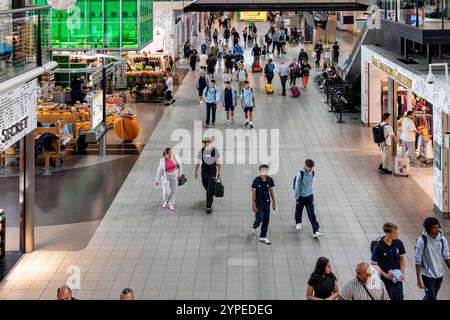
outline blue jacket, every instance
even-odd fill
[[[219,90],[216,85],[216,87],[212,88],[209,86],[208,86],[204,89],[203,94],[203,96],[206,103],[217,103],[221,99]]]
[[[315,174],[314,171],[308,173],[305,169],[301,169],[297,175],[294,179],[293,187],[295,194],[295,199],[297,199],[301,196],[303,197],[307,197],[313,194],[313,179]]]
[[[446,260],[450,258],[449,251],[449,247],[448,242],[441,232],[439,232],[438,236],[434,239],[430,237],[424,229],[422,235],[426,237],[427,241],[426,248],[422,236],[419,236],[416,242],[415,246],[415,250],[414,263],[417,265],[421,265],[421,274],[431,278],[441,278],[444,274],[444,270],[442,260]]]
[[[237,51],[238,53],[239,51],[240,56],[243,56],[244,52],[242,48],[240,46],[238,47],[234,47],[232,52],[235,57]]]
[[[199,83],[200,75],[197,75],[196,78],[195,82],[196,84],[196,88],[199,89]],[[206,85],[209,86],[210,80],[207,74],[205,74]]]

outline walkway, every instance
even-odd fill
[[[432,201],[414,179],[380,175],[377,170],[379,155],[378,148],[372,142],[370,129],[347,117],[345,124],[336,124],[334,115],[327,112],[323,94],[312,84],[299,99],[280,96],[279,80],[275,79],[276,92],[274,96],[264,96],[262,74],[250,74],[250,80],[257,93],[254,124],[256,129],[279,129],[280,169],[274,176],[279,213],[271,216],[269,235],[272,246],[259,243],[258,238],[250,235],[252,219],[250,189],[251,179],[258,174],[256,164],[225,164],[223,168],[224,198],[215,200],[215,211],[211,216],[204,213],[204,191],[200,182],[193,179],[193,164],[184,166],[189,183],[178,190],[177,211],[173,213],[161,208],[161,189],[154,186],[154,176],[163,147],[176,144],[169,141],[174,130],[183,128],[193,135],[195,122],[204,118],[204,106],[198,104],[194,86],[194,74],[189,71],[176,96],[177,104],[166,111],[102,221],[86,249],[74,252],[60,251],[35,252],[24,256],[0,287],[0,299],[54,299],[57,287],[66,281],[68,266],[79,266],[81,273],[81,290],[74,291],[78,299],[117,299],[122,288],[131,286],[139,299],[305,299],[305,286],[318,256],[330,257],[333,270],[342,285],[354,276],[354,268],[357,262],[370,259],[369,243],[381,234],[383,222],[390,221],[400,225],[400,238],[404,241],[407,252],[407,268],[405,294],[406,299],[421,299],[423,293],[417,288],[413,263],[413,248],[415,240],[420,232],[423,218],[432,214]],[[315,203],[323,237],[319,240],[312,239],[310,224],[305,219],[302,231],[296,232],[293,218],[292,179],[307,157],[316,161]],[[439,299],[450,299],[450,280],[446,275]],[[225,114],[219,107],[216,129],[225,130]],[[243,128],[243,112],[238,108],[234,128]],[[200,146],[199,139],[187,151],[195,154]],[[448,232],[450,224],[446,221],[443,228]]]

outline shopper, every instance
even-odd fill
[[[248,79],[248,75],[247,71],[244,67],[244,64],[240,64],[240,67],[238,71],[237,72],[238,87],[239,93],[239,95],[241,91],[244,86],[245,83]]]
[[[384,237],[377,241],[372,253],[372,264],[379,274],[386,287],[386,289],[391,300],[403,300],[404,296],[403,291],[403,281],[405,281],[406,263],[404,254],[406,253],[404,245],[402,241],[398,239],[398,226],[389,222],[383,225]]]
[[[311,67],[309,63],[307,58],[305,58],[301,66],[301,70],[303,89],[306,90],[307,88],[307,87],[309,79]]]
[[[391,117],[390,113],[384,113],[382,119],[383,121],[378,125],[383,128],[384,137],[386,137],[385,141],[379,144],[381,151],[381,157],[380,164],[378,168],[382,173],[387,174],[392,174],[391,168],[392,158],[392,142],[393,140],[398,144],[402,145],[395,135],[392,128],[391,123]]]
[[[202,141],[202,149],[198,152],[195,168],[194,178],[198,180],[198,170],[201,164],[201,171],[202,183],[206,191],[206,214],[212,214],[212,208],[214,193],[216,178],[220,176],[221,166],[221,160],[220,155],[218,150],[212,146],[211,139],[205,136]]]
[[[175,103],[177,101],[173,98],[172,94],[173,90],[173,76],[171,71],[170,73],[169,71],[168,76],[165,82],[167,88],[165,94],[166,101],[166,105],[171,105]]]
[[[233,79],[231,73],[231,69],[226,68],[222,74],[222,81],[224,85],[224,87],[226,86],[227,82],[233,83]]]
[[[203,102],[203,93],[206,87],[208,87],[210,83],[210,80],[208,76],[205,72],[204,70],[200,70],[200,73],[197,75],[196,80],[196,87],[198,91],[199,95],[199,103],[202,104]]]
[[[416,128],[414,121],[414,112],[410,110],[407,112],[407,116],[403,118],[401,128],[401,134],[400,139],[403,146],[400,153],[400,157],[405,157],[407,152],[408,153],[410,161],[415,164],[419,163],[417,162],[415,151],[416,151],[415,145],[416,137],[416,133],[420,135],[422,127]]]
[[[242,66],[244,62],[244,57],[239,50],[233,55],[234,66],[234,70],[237,71],[239,70],[241,64]]]
[[[339,56],[339,49],[340,49],[337,41],[336,41],[333,46],[332,48],[333,54],[333,62],[336,66],[338,64]]]
[[[245,27],[242,31],[244,42],[244,46],[247,46],[248,31],[248,27]]]
[[[224,31],[223,36],[227,45],[228,45],[230,37],[230,31],[228,27],[226,27]]]
[[[215,69],[216,61],[214,58],[213,54],[210,54],[207,60],[206,61],[207,69],[207,73],[210,79],[213,80],[214,78]]]
[[[231,85],[231,81],[227,81],[224,89],[222,93],[222,100],[223,108],[225,109],[226,113],[227,123],[225,124],[229,127],[230,123],[234,123],[234,109],[237,104],[237,90]]]
[[[315,268],[309,279],[308,284],[306,290],[306,296],[307,300],[336,300],[339,296],[339,290],[338,283],[337,279],[333,273],[332,274],[331,265],[329,259],[325,257],[319,257],[316,262]]]
[[[323,48],[322,41],[320,38],[318,43],[316,43],[314,48],[316,61],[315,60],[316,66],[318,69],[320,66],[321,55],[323,51]]]
[[[160,159],[155,180],[156,187],[161,182],[164,201],[162,207],[167,208],[171,211],[176,211],[174,206],[177,188],[178,186],[178,181],[181,176],[183,172],[183,166],[181,160],[173,153],[171,148],[166,148],[163,153],[163,157]]]
[[[190,58],[191,50],[191,45],[190,47],[189,42],[186,42],[184,45],[183,51],[184,55],[185,63],[188,64],[190,59],[188,58]]]
[[[255,42],[255,45],[253,49],[252,48],[252,53],[251,53],[254,58],[253,60],[254,60],[252,65],[253,67],[256,66],[256,63],[259,67],[261,53],[262,53],[261,49],[258,44],[259,43]]]
[[[388,293],[384,284],[377,276],[372,274],[371,266],[366,262],[360,262],[356,267],[356,278],[346,283],[340,292],[340,300],[390,300]]]
[[[57,300],[78,300],[72,296],[72,291],[69,286],[65,285],[63,285],[57,289]]]
[[[265,65],[264,72],[268,84],[272,84],[272,82],[274,75],[275,66],[272,61],[272,59],[269,59],[267,64]]]
[[[424,229],[422,233],[418,238],[415,245],[415,252],[414,261],[416,269],[417,282],[419,289],[425,289],[425,295],[423,300],[437,300],[437,296],[443,280],[444,270],[441,258],[445,261],[446,265],[450,270],[450,258],[448,241],[443,235],[439,221],[433,217],[429,217],[424,220],[423,225]]]
[[[215,28],[213,32],[213,40],[216,45],[218,42],[218,40],[219,32],[217,28]]]
[[[216,63],[220,61],[220,49],[218,43],[217,43],[211,48],[211,52],[212,56],[214,59]]]
[[[192,49],[192,47],[191,47],[189,60],[190,62],[190,66],[193,72],[194,71],[196,70],[196,65],[197,61],[198,53],[196,49]]]
[[[120,300],[134,300],[134,294],[133,290],[129,288],[126,288],[122,290],[120,296]]]
[[[298,64],[299,62],[300,66],[304,63],[305,60],[308,60],[308,56],[307,52],[303,49],[305,48],[301,48],[300,51],[298,59]]]
[[[237,30],[235,30],[232,32],[233,42],[233,46],[239,45],[240,37],[239,32],[238,34]]]
[[[245,127],[249,129],[253,129],[253,124],[252,120],[253,116],[253,112],[255,107],[255,94],[254,90],[250,86],[249,81],[245,81],[244,86],[241,91],[240,93],[241,105],[244,112],[246,122],[245,123]]]
[[[204,100],[206,104],[206,121],[205,125],[208,129],[210,126],[210,120],[212,120],[212,126],[214,127],[215,125],[216,112],[217,102],[220,101],[220,94],[218,89],[215,84],[216,84],[215,80],[211,80],[208,86],[204,89],[203,94]],[[212,115],[212,119],[211,118]]]
[[[200,59],[199,63],[201,70],[205,70],[206,72],[207,66],[207,62],[206,62],[208,58],[208,55],[206,53],[202,53],[201,55],[200,53]]]
[[[286,96],[286,83],[288,79],[290,71],[288,65],[284,62],[286,61],[282,61],[281,64],[278,69],[278,74],[279,74],[282,87],[282,96]]]
[[[84,99],[83,98],[83,94],[82,89],[83,81],[77,76],[75,76],[70,83],[71,93],[70,91],[71,96],[71,100],[73,105],[77,104],[78,103],[82,103]]]
[[[224,60],[225,58],[225,68],[228,69],[232,74],[232,70],[234,65],[234,57],[231,50],[228,50],[227,55],[226,53]]]
[[[313,230],[313,237],[316,238],[323,236],[319,231],[319,224],[317,221],[315,212],[314,208],[313,185],[313,181],[315,174],[314,167],[315,165],[313,160],[307,158],[304,168],[299,171],[297,175],[294,179],[294,183],[293,185],[295,194],[296,204],[295,212],[296,230],[301,230],[302,216],[304,207],[306,207],[307,214]]]
[[[263,164],[259,166],[260,176],[256,177],[253,182],[251,187],[252,197],[252,212],[255,214],[255,218],[252,229],[252,235],[256,235],[256,229],[261,225],[261,231],[259,241],[269,245],[271,243],[267,236],[270,217],[270,210],[271,206],[274,211],[276,210],[275,195],[273,189],[275,187],[273,179],[268,175],[269,169],[268,165]]]
[[[289,68],[289,72],[290,86],[295,86],[296,84],[296,80],[300,75],[300,71],[299,66],[297,62],[297,59],[294,58],[287,68]]]
[[[279,55],[281,51],[281,44],[280,42],[281,34],[279,30],[278,30],[274,32],[272,36],[273,45],[272,49],[272,53],[274,53],[276,47],[277,51],[278,56]]]

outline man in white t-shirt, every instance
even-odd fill
[[[240,66],[239,70],[237,71],[238,87],[238,94],[239,96],[243,88],[246,80],[247,82],[248,78],[248,74],[245,68],[243,62]]]
[[[420,133],[416,127],[414,123],[414,115],[413,111],[408,111],[406,117],[402,121],[402,130],[400,138],[403,146],[400,153],[400,157],[404,157],[408,151],[409,158],[411,162],[417,162],[415,152],[416,149],[415,146],[416,133]]]
[[[384,113],[382,119],[384,120],[380,124],[381,127],[383,127],[384,135],[386,138],[384,142],[380,143],[381,153],[381,157],[380,164],[378,169],[382,171],[382,173],[387,174],[392,174],[391,168],[392,156],[392,140],[394,139],[396,143],[402,145],[398,139],[395,135],[392,128],[391,124],[391,117],[390,113]]]

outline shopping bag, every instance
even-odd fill
[[[187,181],[187,179],[184,174],[182,174],[179,179],[178,182],[178,186],[180,186],[184,185]]]
[[[220,176],[218,176],[215,183],[214,196],[217,197],[224,197],[224,187],[221,181]]]

